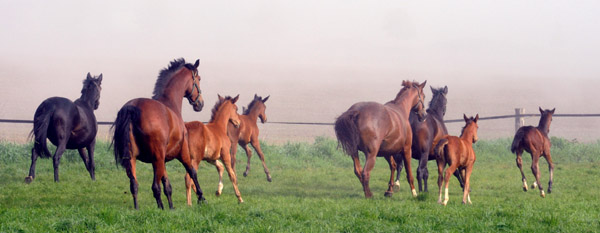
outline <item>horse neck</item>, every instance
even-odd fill
[[[225,130],[227,129],[227,125],[229,121],[229,117],[224,110],[225,108],[225,106],[221,106],[215,114],[213,121],[209,122]]]
[[[463,132],[461,134],[460,139],[461,139],[466,143],[469,145],[472,145],[473,143],[473,134],[470,129],[469,131],[466,127]]]
[[[416,97],[417,93],[416,91],[410,92],[409,90],[405,90],[397,95],[397,96],[391,103],[398,108],[402,110],[406,117],[408,117],[411,110],[413,106],[412,104],[414,101],[415,96]]]
[[[82,105],[91,109],[93,109],[94,104],[94,100],[86,95],[87,94],[82,94],[74,103],[81,105]]]
[[[186,76],[184,72],[188,69],[182,69],[174,74],[167,84],[162,94],[157,100],[164,104],[171,109],[181,116],[183,98],[185,95],[187,75]]]
[[[540,119],[537,129],[546,134],[550,133],[549,132],[550,122],[551,121],[547,120],[547,117],[543,117],[543,115]]]
[[[247,114],[245,114],[251,121],[256,122],[258,120],[259,112],[257,107],[253,107],[253,108],[249,110]]]

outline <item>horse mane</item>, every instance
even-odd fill
[[[415,81],[412,81],[404,80],[402,83],[403,88],[400,90],[395,99],[388,102],[389,103],[397,103],[395,102],[400,99],[398,98],[407,90],[416,85],[419,85],[419,83]]]
[[[430,102],[429,103],[427,111],[428,113],[433,112],[434,112],[442,116],[444,115],[447,102],[446,98],[441,98],[445,95],[442,94],[442,88],[438,89],[435,89],[435,91]],[[441,109],[442,112],[438,112],[438,109]]]
[[[211,117],[210,122],[213,122],[215,120],[216,114],[221,105],[227,101],[232,99],[234,98],[230,96],[226,96],[222,99],[219,99],[211,111]]]
[[[244,112],[243,115],[248,115],[253,107],[259,102],[262,100],[260,99],[255,99],[249,103],[248,106]]]
[[[157,79],[153,93],[153,95],[152,99],[158,99],[163,93],[166,87],[166,86],[172,77],[174,73],[180,69],[181,67],[185,67],[193,71],[195,70],[194,65],[192,64],[186,63],[184,58],[179,58],[170,62],[168,68],[163,68],[159,73],[158,79]]]
[[[463,135],[466,128],[469,124],[475,120],[475,118],[473,117],[469,117],[468,123],[467,121],[465,125],[461,130],[461,135],[459,136],[462,136]]]

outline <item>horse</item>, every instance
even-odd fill
[[[29,136],[34,139],[34,146],[31,153],[31,163],[29,174],[25,179],[25,183],[31,183],[35,178],[35,169],[37,158],[49,158],[51,155],[47,147],[47,138],[56,146],[56,150],[53,156],[54,181],[59,183],[59,165],[61,157],[66,149],[77,149],[89,173],[92,180],[95,180],[95,174],[94,151],[98,126],[94,112],[99,106],[100,93],[101,91],[102,74],[93,78],[89,72],[86,78],[83,82],[83,87],[81,91],[81,97],[72,102],[71,100],[61,97],[52,97],[45,100],[39,105],[35,112],[33,122],[34,126]]]
[[[531,186],[535,189],[539,184],[539,188],[541,197],[546,197],[542,186],[540,182],[540,173],[538,164],[540,156],[543,156],[547,161],[549,168],[550,177],[548,185],[548,194],[552,191],[554,165],[553,164],[550,151],[551,146],[551,142],[548,137],[549,130],[553,115],[555,111],[555,108],[551,110],[543,110],[540,106],[539,109],[541,116],[539,123],[537,127],[529,126],[524,126],[518,129],[515,135],[511,148],[511,152],[516,154],[516,160],[517,166],[520,170],[522,176],[523,188],[525,192],[528,190],[525,176],[522,169],[522,154],[524,150],[530,153],[532,157],[532,164],[531,168],[536,180]]]
[[[164,192],[168,199],[169,207],[173,210],[173,205],[171,197],[172,189],[165,168],[165,163],[176,158],[181,162],[192,179],[197,189],[198,202],[205,200],[197,180],[197,175],[192,165],[192,159],[189,153],[187,133],[181,114],[183,96],[186,97],[196,113],[202,110],[203,104],[199,83],[201,78],[198,74],[199,59],[193,64],[187,63],[182,57],[171,62],[167,68],[161,70],[154,89],[152,99],[146,98],[137,98],[129,101],[120,109],[113,125],[114,133],[112,143],[114,147],[115,161],[123,166],[130,180],[130,190],[133,197],[134,207],[138,209],[137,195],[138,189],[138,184],[136,176],[136,160],[153,164],[154,178],[152,186],[153,193],[159,208],[164,209],[161,197],[160,181],[162,181]]]
[[[188,131],[188,135],[193,169],[197,170],[201,161],[204,160],[216,166],[219,176],[219,185],[215,195],[220,196],[223,188],[222,178],[223,172],[223,164],[219,160],[223,162],[227,171],[239,203],[244,203],[237,185],[237,177],[232,165],[232,158],[230,152],[231,142],[227,134],[228,123],[234,124],[234,127],[239,127],[241,121],[237,111],[236,103],[240,95],[233,98],[229,96],[224,97],[218,96],[219,99],[212,110],[212,115],[209,123],[205,124],[199,121],[187,122],[185,125]],[[190,177],[187,173],[185,177],[187,204],[192,206],[191,197],[191,192],[192,186]]]
[[[438,167],[438,180],[439,194],[438,203],[446,206],[449,199],[448,190],[450,175],[458,170],[464,179],[463,196],[463,204],[467,203],[472,204],[470,197],[470,178],[476,157],[475,153],[473,149],[473,145],[478,139],[477,132],[479,115],[477,114],[474,118],[463,115],[466,124],[461,133],[460,137],[446,135],[439,141],[435,147],[436,159]],[[445,196],[442,203],[442,181],[445,185]],[[449,165],[444,174],[444,170],[447,164]]]
[[[403,154],[407,177],[413,197],[418,196],[414,187],[412,173],[410,165],[412,138],[412,132],[409,121],[409,111],[418,111],[419,119],[423,120],[425,116],[423,99],[426,97],[423,91],[426,81],[421,84],[416,82],[402,81],[402,88],[395,99],[383,105],[375,102],[360,102],[353,105],[336,119],[334,129],[339,143],[345,152],[352,157],[354,164],[354,171],[362,185],[364,193],[366,198],[371,198],[372,194],[369,187],[370,174],[375,164],[375,157],[384,157],[388,162],[391,172],[388,190],[385,192],[385,196],[391,197],[393,193],[393,180],[397,162],[403,161],[398,157]],[[358,154],[359,149],[366,155],[365,168],[361,169]]]
[[[262,151],[258,137],[259,133],[259,129],[257,125],[257,121],[259,117],[263,124],[267,121],[267,117],[265,113],[266,107],[265,103],[269,98],[270,96],[263,98],[255,94],[253,99],[245,109],[243,115],[240,115],[240,127],[235,127],[232,123],[228,124],[228,135],[231,140],[232,162],[235,170],[236,155],[238,147],[237,148],[238,143],[243,149],[244,147],[247,157],[247,166],[245,171],[243,174],[245,178],[250,170],[250,160],[252,156],[252,152],[248,146],[248,144],[252,145],[261,160],[265,173],[267,177],[267,181],[271,182],[272,180],[271,176],[264,159],[264,154]]]
[[[435,154],[433,150],[434,147],[442,137],[448,134],[443,118],[446,112],[446,107],[447,101],[446,96],[448,92],[448,87],[446,86],[443,88],[434,89],[432,86],[431,89],[433,95],[428,107],[426,119],[422,122],[418,121],[418,116],[413,112],[410,113],[409,118],[413,134],[412,151],[412,158],[419,161],[419,166],[417,169],[417,179],[419,187],[419,192],[423,192],[423,181],[424,183],[424,191],[428,193],[428,187],[427,182],[429,174],[427,167],[428,160],[435,160]],[[395,185],[400,186],[400,175],[403,167],[402,163],[399,163],[397,167],[397,175]],[[462,187],[463,183],[458,171],[454,173]]]

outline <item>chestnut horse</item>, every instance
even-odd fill
[[[197,189],[198,202],[205,200],[197,180],[196,170],[192,167],[192,159],[189,153],[187,133],[181,114],[183,96],[186,97],[196,112],[201,111],[203,104],[199,83],[200,79],[198,72],[199,60],[194,64],[187,63],[181,58],[171,62],[168,68],[161,70],[154,90],[152,99],[144,98],[138,98],[128,101],[120,110],[113,126],[114,130],[113,140],[115,160],[124,167],[130,180],[130,187],[135,209],[138,209],[137,195],[138,189],[138,184],[136,176],[136,161],[139,160],[146,163],[152,163],[154,174],[154,178],[152,186],[153,193],[159,208],[164,209],[161,197],[160,181],[162,181],[164,192],[168,199],[169,207],[173,208],[171,196],[172,190],[165,168],[165,163],[173,159],[178,159],[183,165],[192,178]]]
[[[235,128],[240,126],[240,120],[235,103],[237,102],[239,95],[233,98],[227,96],[224,98],[218,95],[219,99],[212,110],[212,115],[209,123],[205,124],[198,121],[188,122],[185,124],[188,131],[188,135],[190,146],[190,153],[192,156],[192,166],[196,171],[201,161],[204,160],[216,166],[219,176],[219,185],[215,195],[220,196],[223,188],[222,178],[223,172],[223,164],[225,165],[236,196],[237,196],[239,203],[243,203],[242,197],[237,185],[237,177],[232,165],[232,158],[230,152],[231,142],[227,134],[228,123],[233,124]],[[187,173],[185,178],[187,201],[188,205],[192,206],[191,197],[191,193],[192,185],[190,177]],[[223,163],[219,162],[220,159]]]
[[[262,151],[258,137],[259,133],[259,129],[257,125],[257,121],[259,117],[263,124],[267,121],[267,117],[265,113],[266,107],[265,103],[269,98],[270,96],[263,98],[255,94],[254,99],[250,102],[248,106],[244,111],[243,115],[240,115],[240,126],[235,128],[233,124],[228,124],[228,134],[231,141],[232,160],[234,169],[235,169],[236,155],[238,147],[237,146],[238,143],[245,150],[247,157],[247,166],[245,171],[243,174],[245,178],[250,170],[250,160],[252,156],[252,152],[247,144],[251,144],[261,160],[268,181],[271,182],[272,180],[271,176],[264,159],[264,154]]]
[[[527,184],[525,176],[522,169],[522,154],[524,150],[530,153],[532,157],[532,164],[531,168],[536,180],[532,185],[532,189],[539,185],[539,188],[541,197],[546,197],[542,186],[540,182],[540,173],[538,164],[540,156],[544,157],[548,163],[550,176],[548,187],[548,193],[551,193],[553,181],[553,173],[554,167],[550,153],[551,143],[548,137],[549,130],[553,115],[555,111],[555,108],[551,110],[543,110],[540,106],[539,109],[541,116],[539,123],[537,127],[529,126],[525,126],[518,129],[515,135],[511,148],[511,152],[516,154],[516,163],[521,172],[523,185],[523,190],[527,192]]]
[[[83,82],[83,87],[81,91],[81,97],[74,101],[61,97],[52,97],[45,100],[38,106],[34,115],[34,127],[30,134],[34,139],[34,146],[32,149],[31,164],[29,172],[29,176],[25,178],[25,183],[31,183],[35,177],[35,167],[38,156],[44,158],[49,158],[51,155],[47,147],[47,138],[56,146],[56,150],[53,156],[54,181],[59,183],[59,165],[62,155],[66,149],[77,149],[93,181],[95,178],[94,152],[97,130],[97,123],[94,112],[99,106],[99,101],[101,89],[102,73],[95,79],[88,73],[86,78]]]
[[[347,154],[351,156],[354,162],[354,168],[355,174],[363,186],[364,193],[366,198],[371,198],[372,194],[369,187],[370,174],[375,164],[375,157],[384,157],[388,162],[391,172],[388,190],[385,192],[385,196],[391,196],[393,192],[393,180],[397,162],[402,161],[399,157],[403,153],[407,177],[413,196],[417,195],[413,182],[413,178],[410,163],[412,139],[412,132],[409,121],[409,111],[418,111],[419,119],[424,119],[425,115],[423,99],[425,98],[423,91],[426,81],[421,84],[415,82],[403,81],[403,87],[397,95],[395,99],[383,105],[375,102],[360,102],[353,105],[345,112],[337,118],[334,129],[339,143]],[[366,159],[364,169],[361,169],[358,153],[360,149],[365,155]]]
[[[431,87],[433,95],[428,107],[426,119],[422,122],[418,120],[418,116],[413,112],[410,113],[409,118],[413,134],[412,151],[412,158],[420,161],[417,170],[417,179],[419,187],[419,192],[423,191],[428,192],[428,187],[427,182],[429,174],[427,167],[428,160],[435,160],[435,154],[433,150],[435,146],[443,136],[448,134],[443,118],[446,112],[446,107],[447,101],[446,96],[448,92],[447,85],[443,88],[435,89]],[[399,186],[400,174],[403,167],[402,163],[397,163],[397,172],[395,185]],[[462,187],[463,183],[457,170],[454,174],[459,181]]]
[[[470,177],[476,157],[475,153],[473,149],[473,145],[478,139],[477,133],[478,127],[477,122],[479,118],[478,113],[474,119],[473,117],[467,118],[465,114],[463,116],[466,124],[461,133],[460,137],[447,135],[442,138],[435,147],[436,157],[438,168],[438,180],[439,194],[438,203],[446,206],[449,199],[448,190],[450,175],[458,170],[464,179],[463,196],[463,204],[467,203],[471,204],[470,195]],[[445,196],[442,203],[442,179],[445,185]],[[444,169],[447,163],[449,166],[444,173]]]

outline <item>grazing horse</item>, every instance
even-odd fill
[[[532,164],[531,168],[536,180],[532,185],[532,189],[539,185],[539,188],[541,197],[546,197],[542,186],[540,182],[540,173],[538,164],[540,156],[546,157],[545,158],[548,163],[550,176],[548,187],[548,193],[551,193],[553,181],[553,173],[554,167],[550,153],[551,143],[548,136],[550,125],[555,109],[549,110],[544,110],[540,107],[539,109],[541,116],[539,123],[537,127],[529,126],[525,126],[518,129],[515,135],[511,148],[511,152],[516,154],[516,163],[521,172],[523,185],[523,190],[527,192],[527,184],[525,176],[522,169],[522,154],[524,150],[530,153],[532,157]]]
[[[417,179],[419,187],[419,192],[423,192],[423,181],[424,183],[424,191],[428,193],[428,187],[427,183],[429,172],[428,174],[427,164],[429,160],[435,160],[434,146],[437,144],[442,137],[448,134],[443,118],[446,112],[446,107],[447,101],[446,96],[448,92],[447,85],[443,88],[435,89],[431,87],[433,95],[428,107],[426,119],[422,122],[418,120],[418,116],[413,112],[410,113],[409,121],[410,121],[413,134],[412,151],[412,158],[420,161],[417,170]],[[402,163],[398,163],[397,168],[397,176],[395,185],[399,187],[400,174],[403,167]],[[458,171],[454,173],[463,187],[463,183]]]
[[[264,154],[262,151],[258,137],[259,133],[259,129],[257,123],[258,118],[260,118],[263,124],[267,121],[267,117],[265,113],[266,107],[265,103],[269,98],[270,96],[263,98],[255,94],[254,98],[244,111],[243,115],[240,115],[240,127],[235,127],[231,122],[228,126],[228,133],[232,146],[232,161],[235,169],[235,162],[237,150],[238,149],[237,144],[244,148],[247,156],[247,166],[245,171],[243,174],[245,178],[250,170],[250,160],[252,156],[252,152],[248,146],[250,143],[261,159],[261,161],[268,181],[271,182],[272,180],[271,176],[264,159]]]
[[[204,124],[198,121],[188,122],[185,124],[188,131],[188,135],[193,169],[197,170],[201,161],[204,160],[216,166],[219,176],[219,186],[216,195],[220,197],[223,187],[222,179],[223,171],[223,164],[225,165],[239,203],[243,203],[242,197],[237,185],[237,177],[232,165],[232,158],[230,152],[231,142],[227,134],[228,123],[232,123],[236,127],[240,127],[240,120],[235,103],[237,102],[239,95],[234,98],[227,96],[224,98],[219,95],[219,99],[212,111],[212,117],[208,124]],[[187,173],[185,177],[187,204],[192,206],[191,197],[191,193],[192,185],[190,177]],[[220,159],[224,164],[219,162]]]
[[[81,97],[74,101],[61,97],[52,97],[47,99],[40,104],[37,109],[34,116],[34,127],[30,134],[34,139],[34,146],[32,149],[31,164],[29,172],[29,176],[25,178],[25,182],[29,183],[33,181],[35,177],[35,167],[38,156],[44,158],[49,158],[51,155],[47,147],[47,138],[56,146],[56,150],[53,156],[54,178],[54,182],[59,182],[59,165],[61,157],[66,149],[77,149],[90,175],[92,180],[95,180],[95,174],[94,153],[97,130],[97,123],[94,112],[99,106],[100,93],[101,91],[102,73],[96,79],[88,73],[86,78],[83,82],[83,87],[81,91]]]
[[[470,198],[470,177],[476,157],[475,153],[472,147],[474,143],[478,140],[477,132],[478,128],[477,122],[479,118],[478,113],[474,119],[473,117],[467,118],[465,114],[463,116],[466,124],[461,133],[460,137],[447,135],[442,138],[435,147],[436,157],[438,168],[438,180],[439,194],[438,203],[446,206],[449,199],[448,190],[450,175],[456,171],[459,170],[464,179],[463,196],[463,204],[467,203],[472,204]],[[442,180],[445,185],[445,196],[442,203]],[[449,166],[444,173],[444,169],[447,163]]]
[[[196,112],[201,111],[203,104],[199,83],[200,79],[198,72],[199,60],[194,64],[187,63],[181,58],[171,62],[168,68],[161,70],[154,90],[152,99],[144,98],[138,98],[128,101],[119,111],[113,127],[114,131],[113,143],[114,147],[115,160],[124,167],[130,180],[130,187],[135,209],[138,209],[137,195],[138,189],[138,184],[136,176],[136,161],[139,160],[146,163],[152,163],[154,174],[152,185],[153,193],[159,208],[164,209],[161,197],[160,181],[162,181],[164,192],[168,199],[169,207],[173,208],[171,196],[172,192],[171,185],[167,177],[165,163],[173,159],[178,159],[184,166],[187,172],[191,177],[197,189],[198,202],[205,200],[197,180],[197,174],[192,165],[192,159],[189,153],[187,133],[181,114],[183,96],[186,97]]]
[[[423,91],[426,81],[421,84],[415,82],[403,81],[403,87],[397,95],[395,99],[383,105],[375,102],[360,102],[353,105],[345,112],[337,118],[334,126],[338,141],[346,153],[351,156],[354,162],[354,168],[355,174],[363,186],[364,193],[366,198],[371,198],[372,194],[369,187],[370,174],[375,164],[376,157],[385,157],[390,167],[391,173],[388,190],[385,192],[385,196],[391,196],[393,192],[393,180],[397,162],[402,161],[399,157],[403,153],[407,177],[413,196],[417,195],[413,182],[413,178],[410,165],[412,138],[412,132],[409,121],[409,111],[418,111],[418,115],[421,120],[425,118],[423,99],[425,98]],[[359,149],[365,154],[366,159],[364,169],[361,169],[358,153]]]

